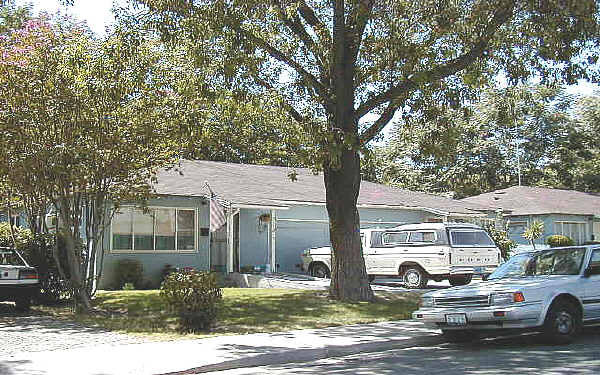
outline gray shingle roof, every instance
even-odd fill
[[[600,195],[591,193],[587,193],[576,191],[536,187],[518,186],[513,187],[462,199],[463,202],[477,204],[499,208],[512,211],[512,215],[561,214],[588,215],[593,215],[600,216]]]
[[[236,204],[279,206],[284,206],[292,202],[325,203],[325,190],[322,175],[316,175],[308,169],[267,166],[205,161],[182,161],[178,168],[162,171],[158,175],[158,183],[154,185],[156,193],[162,195],[189,196],[208,196],[209,192],[205,185],[205,181],[209,183],[214,192],[220,197]],[[455,214],[476,214],[488,209],[479,205],[425,193],[409,191],[378,184],[362,181],[358,205],[390,206],[424,208]],[[297,172],[297,181],[291,181],[287,174],[293,170]]]

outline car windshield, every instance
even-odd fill
[[[5,265],[22,266],[26,265],[23,260],[14,250],[6,248],[0,248],[0,265]]]
[[[513,256],[505,263],[500,266],[489,276],[489,280],[508,278],[547,275],[575,275],[579,274],[585,253],[585,248],[572,248],[568,249],[562,249],[542,251],[537,253],[526,253]]]

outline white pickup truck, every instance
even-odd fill
[[[447,279],[453,286],[469,284],[474,274],[487,275],[494,271],[501,261],[500,251],[486,232],[479,226],[462,223],[423,223],[421,224],[408,224],[389,229],[361,229],[362,248],[367,272],[371,281],[377,276],[400,277],[407,288],[421,288],[426,286],[429,279],[439,281]],[[331,268],[331,247],[322,247],[305,250],[302,255],[302,269],[316,277],[329,277]]]

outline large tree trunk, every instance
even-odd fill
[[[352,150],[344,150],[341,159],[341,167],[335,171],[326,165],[324,169],[324,176],[326,191],[326,199],[330,225],[330,236],[332,248],[331,261],[332,266],[330,292],[332,298],[349,301],[371,301],[374,296],[369,283],[364,262],[360,237],[360,223],[358,210],[356,205],[360,186],[360,161],[358,153]]]

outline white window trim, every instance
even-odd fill
[[[199,242],[198,238],[199,234],[198,226],[199,214],[198,208],[192,207],[178,207],[156,206],[147,206],[148,209],[163,209],[184,210],[194,211],[194,250],[157,250],[113,249],[113,221],[111,218],[110,229],[110,253],[119,254],[177,254],[186,253],[191,254],[199,252]],[[177,247],[177,232],[178,234],[177,212],[175,218],[175,247]],[[123,206],[120,208],[129,209],[141,209],[137,206]],[[132,247],[134,247],[135,241],[135,230],[132,224],[133,237],[132,242]],[[155,233],[154,236],[154,244],[155,242]]]
[[[563,221],[554,221],[554,230],[555,234],[559,234],[564,235],[564,224],[576,224],[582,226],[583,230],[579,232],[579,239],[572,238],[573,242],[574,240],[577,245],[583,243],[588,240],[588,233],[587,222],[583,221],[570,221],[567,220]],[[560,223],[560,232],[556,229]],[[568,237],[573,237],[569,235]]]

